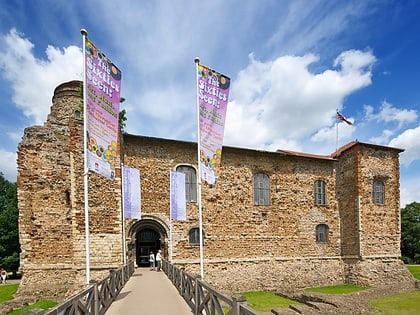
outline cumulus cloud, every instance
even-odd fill
[[[420,160],[420,141],[417,139],[420,139],[420,125],[415,128],[406,130],[390,141],[389,144],[391,146],[405,149],[405,152],[402,153],[400,160],[403,165],[409,165],[415,160]]]
[[[52,94],[56,86],[63,82],[76,79],[81,80],[83,67],[82,62],[83,59],[81,49],[75,46],[71,46],[67,47],[62,50],[52,46],[48,46],[45,52],[47,60],[36,59],[33,53],[34,44],[14,29],[0,39],[0,68],[4,76],[11,84],[13,92],[12,98],[15,105],[23,111],[24,115],[33,120],[34,124],[41,124],[45,121],[51,105],[51,100]]]
[[[279,57],[272,61],[265,62],[257,61],[251,53],[249,65],[240,72],[232,88],[232,101],[229,105],[225,132],[226,142],[249,147],[259,147],[263,144],[267,148],[274,148],[278,149],[287,144],[289,149],[300,149],[298,144],[304,138],[312,135],[312,140],[317,142],[325,140],[329,137],[333,143],[337,137],[334,136],[335,110],[341,108],[345,98],[355,91],[371,84],[371,68],[376,59],[370,51],[358,51],[353,50],[341,53],[335,60],[332,68],[319,73],[310,72],[310,66],[318,61],[319,57],[313,54],[306,54],[302,56],[285,56]],[[350,137],[356,127],[343,128],[342,137]]]
[[[369,121],[375,120],[381,122],[389,123],[394,122],[398,124],[398,128],[401,128],[404,124],[411,123],[416,121],[418,117],[417,111],[412,109],[400,109],[395,107],[390,103],[386,101],[383,101],[379,109],[378,113],[374,113],[374,107],[370,105],[365,105],[364,108],[365,116],[366,120],[371,120]]]
[[[16,182],[17,176],[16,163],[17,159],[17,155],[16,153],[0,150],[0,159],[1,171],[6,179],[11,182]]]

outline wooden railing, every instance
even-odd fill
[[[219,292],[203,281],[197,276],[192,276],[181,269],[176,267],[167,261],[163,261],[163,270],[192,310],[195,315],[257,315],[259,314],[246,305],[246,299],[241,296],[234,296],[230,297],[224,294]]]
[[[134,263],[131,262],[115,271],[111,271],[110,275],[106,278],[96,283],[89,285],[86,289],[50,310],[44,313],[44,315],[103,315],[118,295],[121,290],[134,272]]]

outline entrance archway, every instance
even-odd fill
[[[130,228],[129,233],[131,240],[131,245],[128,246],[129,250],[128,256],[132,259],[136,261],[137,266],[142,267],[149,266],[149,255],[152,250],[155,255],[158,250],[161,250],[164,257],[167,257],[167,236],[168,234],[166,226],[162,221],[157,218],[152,218],[150,215],[149,217],[139,220]]]

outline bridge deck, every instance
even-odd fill
[[[193,313],[188,305],[184,300],[163,271],[152,271],[148,268],[137,268],[132,276],[121,291],[116,299],[111,305],[105,314],[108,315],[127,315],[134,314],[138,315],[142,314],[165,315],[171,314],[184,315],[191,315]]]

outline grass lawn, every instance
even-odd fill
[[[18,288],[19,284],[9,284],[4,285],[0,285],[0,303],[5,301],[12,300],[14,295]]]
[[[315,292],[327,294],[343,294],[355,292],[364,290],[367,288],[359,286],[350,284],[341,284],[343,285],[327,286],[322,287],[306,288],[305,291],[308,292]]]
[[[245,296],[250,307],[256,311],[267,312],[274,308],[287,308],[291,304],[300,304],[300,302],[294,301],[284,297],[279,296],[274,293],[266,291],[255,291],[251,292],[244,292],[240,294]]]
[[[24,313],[31,309],[36,308],[47,309],[55,306],[59,303],[58,302],[49,300],[42,300],[33,304],[7,314],[10,315],[19,315]],[[13,298],[13,296],[17,290],[19,286],[19,284],[11,284],[9,285],[0,285],[0,303],[3,302],[14,299]]]
[[[416,278],[416,279],[420,280],[420,265],[407,265],[408,270],[413,274],[414,278]]]
[[[411,315],[420,314],[420,291],[416,291],[408,293],[394,295],[370,301],[371,305],[377,310],[383,312],[380,314],[389,315]]]

